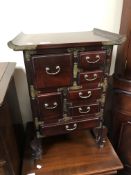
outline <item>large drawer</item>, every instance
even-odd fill
[[[70,132],[79,130],[84,129],[91,128],[99,126],[100,122],[99,117],[95,117],[92,115],[90,115],[90,118],[84,120],[76,121],[65,124],[59,124],[45,125],[41,125],[40,128],[40,133],[45,136],[49,136],[61,134],[70,133]]]
[[[57,87],[69,86],[72,85],[73,81],[73,59],[72,54],[53,54],[49,55],[40,55],[32,56],[32,60],[34,76],[34,85],[36,89],[48,88]]]

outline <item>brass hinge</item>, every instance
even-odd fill
[[[39,121],[37,117],[35,117],[35,125],[37,130],[39,130],[39,126],[41,125],[44,126],[44,121]]]
[[[44,138],[46,136],[42,135],[38,130],[36,133],[37,138]]]
[[[110,56],[112,52],[113,46],[111,45],[107,45],[109,46],[103,46],[102,49],[105,50],[106,50],[107,55]]]
[[[75,58],[78,56],[78,52],[81,52],[85,50],[85,48],[83,47],[79,48],[69,48],[66,50],[70,53],[74,53],[73,54]]]
[[[104,78],[103,82],[98,84],[98,87],[101,87],[103,92],[106,92],[108,85],[108,83],[107,78]]]
[[[73,83],[73,86],[69,87],[69,90],[78,90],[82,89],[82,85],[77,85],[77,82],[75,80]]]
[[[103,92],[106,92],[108,86],[108,82],[107,78],[104,78],[103,88]]]
[[[66,123],[72,120],[72,117],[68,117],[66,113],[65,115],[64,113],[63,118],[59,119],[59,123]]]
[[[78,73],[79,71],[80,73],[80,69],[78,67],[78,63],[75,62],[74,64],[73,73],[74,83],[73,81],[73,86],[72,86],[68,89],[75,90],[83,88],[82,87],[82,86],[77,85],[77,81],[76,81]]]
[[[37,53],[36,52],[35,50],[30,50],[32,51],[25,51],[24,54],[25,61],[30,61],[32,55]]]
[[[106,94],[104,92],[101,96],[101,98],[96,100],[99,104],[100,102],[102,109],[104,107],[106,98]]]
[[[101,96],[100,103],[101,101],[101,105],[103,108],[105,104],[106,94],[103,93]]]
[[[37,117],[35,119],[35,125],[37,132],[36,130],[36,134],[37,138],[41,138],[46,137],[40,133],[39,128],[40,124],[42,126],[44,126],[44,121],[39,121]]]
[[[34,89],[34,86],[32,85],[30,85],[30,94],[32,99],[34,100],[35,99],[37,94],[38,94],[38,91]]]
[[[77,78],[77,75],[80,70],[79,71],[78,64],[76,63],[74,63],[73,75],[74,79]]]

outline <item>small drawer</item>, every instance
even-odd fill
[[[96,117],[92,115],[90,115],[90,118],[79,121],[76,121],[65,124],[61,124],[47,125],[40,126],[40,133],[45,136],[50,136],[55,135],[68,133],[79,130],[84,129],[91,128],[99,126],[100,122],[100,121],[99,117]]]
[[[62,100],[62,94],[58,92],[53,92],[55,93],[50,93],[42,94],[38,96],[37,97],[37,101],[39,112],[39,119],[45,122],[45,123],[56,122],[61,118],[63,109]]]
[[[89,84],[96,84],[100,83],[103,79],[103,71],[99,70],[97,70],[95,71],[81,72],[78,74],[78,85],[85,84],[86,82],[87,86]]]
[[[90,103],[93,101],[97,101],[96,100],[101,98],[102,90],[101,88],[95,88],[93,89],[76,90],[69,90],[68,93],[68,98],[67,96],[69,103],[70,101],[73,102],[73,101],[78,103],[78,104],[82,102],[83,103],[87,102]]]
[[[77,116],[90,114],[94,114],[100,112],[100,106],[97,102],[97,104],[93,104],[87,105],[77,106],[69,107],[68,112],[69,110],[69,115],[72,116],[76,117]]]
[[[73,79],[73,58],[71,54],[54,54],[50,55],[40,55],[34,56],[33,55],[32,60],[34,75],[34,85],[36,89],[49,88],[53,88],[59,87],[68,86],[72,85]]]
[[[100,67],[104,64],[106,57],[106,52],[104,51],[91,51],[87,52],[81,52],[80,54],[79,63],[79,67],[85,69],[95,69]]]

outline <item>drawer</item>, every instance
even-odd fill
[[[70,101],[72,102],[74,101],[78,103],[82,103],[80,102],[85,103],[85,102],[88,103],[86,102],[91,103],[92,101],[96,101],[96,100],[101,98],[102,90],[101,88],[95,88],[93,89],[76,90],[70,90],[69,89],[68,94],[67,98],[69,103]]]
[[[59,92],[53,92],[55,93],[50,93],[42,94],[37,96],[37,102],[38,106],[37,107],[39,110],[39,119],[45,122],[45,123],[56,122],[62,117],[63,106],[62,104],[63,102],[62,98],[62,94]]]
[[[62,124],[46,125],[40,126],[40,133],[45,136],[50,136],[60,134],[70,133],[70,132],[79,130],[84,129],[91,128],[99,126],[100,122],[99,117],[95,117],[92,115],[89,116],[91,117],[85,120],[78,121],[72,122],[66,124]]]
[[[69,107],[68,109],[70,117],[71,116],[78,116],[90,114],[94,114],[100,112],[100,107],[99,103],[94,104],[84,105]]]
[[[106,57],[106,52],[104,51],[90,51],[88,52],[82,52],[80,53],[79,64],[78,64],[80,68],[87,69],[95,69],[100,67],[104,64]]]
[[[32,57],[33,70],[34,74],[34,85],[36,89],[47,88],[59,87],[68,86],[72,85],[73,79],[73,58],[71,54],[53,54],[49,55],[37,55]]]
[[[85,82],[88,86],[89,83],[90,85],[93,84],[94,84],[98,85],[103,79],[103,71],[99,70],[94,71],[82,72],[81,71],[78,75],[78,85],[83,84],[85,84]]]

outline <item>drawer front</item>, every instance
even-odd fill
[[[70,90],[68,93],[68,98],[67,96],[69,103],[71,100],[71,102],[75,101],[79,103],[81,103],[79,102],[86,103],[84,102],[88,103],[86,102],[90,103],[95,100],[96,101],[98,99],[100,99],[102,92],[101,88],[94,88],[96,89],[92,89],[76,90],[72,90],[74,91]]]
[[[37,100],[39,112],[39,116],[40,120],[44,121],[45,123],[56,122],[57,122],[60,117],[61,116],[62,116],[63,107],[62,102],[62,94],[58,92],[53,92],[55,93],[48,93],[37,96]]]
[[[32,60],[34,75],[34,85],[36,89],[47,88],[59,87],[68,86],[72,85],[73,77],[73,58],[71,54],[54,54],[50,55],[34,56],[33,55]]]
[[[98,85],[103,79],[103,71],[99,70],[97,70],[95,71],[81,72],[78,74],[78,84],[80,85],[81,84],[85,84],[90,85],[88,84],[92,85],[94,84]]]
[[[68,111],[69,109],[69,115],[72,116],[79,116],[83,115],[81,116],[86,115],[87,117],[87,114],[94,114],[100,112],[100,106],[97,102],[97,104],[84,105],[78,106],[69,107]]]
[[[80,55],[79,63],[79,67],[85,69],[92,69],[101,67],[101,65],[103,65],[105,61],[106,57],[106,52],[104,51],[91,51],[87,52],[81,52]]]
[[[97,117],[91,116],[91,118],[89,119],[85,119],[87,120],[73,122],[68,124],[54,125],[40,126],[40,130],[41,134],[43,134],[45,136],[50,136],[59,134],[70,133],[70,132],[79,130],[84,129],[95,127],[99,126],[100,122],[99,118]]]

